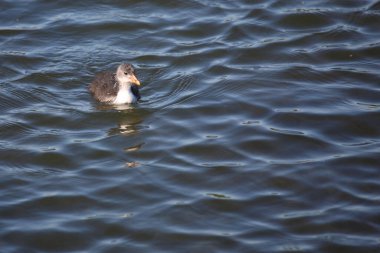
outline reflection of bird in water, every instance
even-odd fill
[[[109,72],[105,72],[97,74],[95,78],[89,86],[89,90],[98,101],[111,104],[120,104],[133,103],[137,102],[140,98],[138,86],[141,84],[135,75],[135,71],[132,65],[124,63],[117,67],[116,73]]]
[[[113,114],[117,124],[113,127],[108,130],[108,135],[113,136],[111,135],[120,134],[124,136],[132,136],[138,134],[139,132],[149,128],[149,126],[144,124],[144,119],[146,114],[142,108],[137,109],[132,106],[128,104],[120,105],[101,105],[98,110],[106,110],[109,114]],[[112,111],[108,111],[111,109],[112,107]]]

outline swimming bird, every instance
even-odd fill
[[[111,72],[104,72],[97,74],[92,82],[89,86],[89,91],[93,94],[94,98],[101,102],[112,104],[119,104],[134,103],[138,101],[141,97],[139,91],[140,81],[136,78],[134,67],[130,64],[124,63],[119,65],[115,73]]]

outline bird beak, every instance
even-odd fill
[[[136,85],[140,86],[140,82],[136,77],[135,75],[132,75],[131,78],[132,83],[136,84]]]

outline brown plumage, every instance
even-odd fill
[[[93,81],[89,86],[89,91],[93,94],[94,98],[101,102],[108,103],[119,104],[128,103],[132,103],[136,102],[141,98],[138,87],[140,83],[135,75],[135,71],[132,65],[123,63],[117,68],[116,73],[108,72],[103,72],[96,75]]]

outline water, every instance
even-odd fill
[[[380,2],[375,0],[319,1],[242,0],[226,1],[46,1],[1,1],[0,52],[0,252],[9,252],[248,252],[379,252],[380,246],[380,127],[380,32]],[[142,100],[138,105],[113,107],[96,103],[88,93],[87,88],[96,72],[113,69],[121,62],[132,62],[142,83]]]

